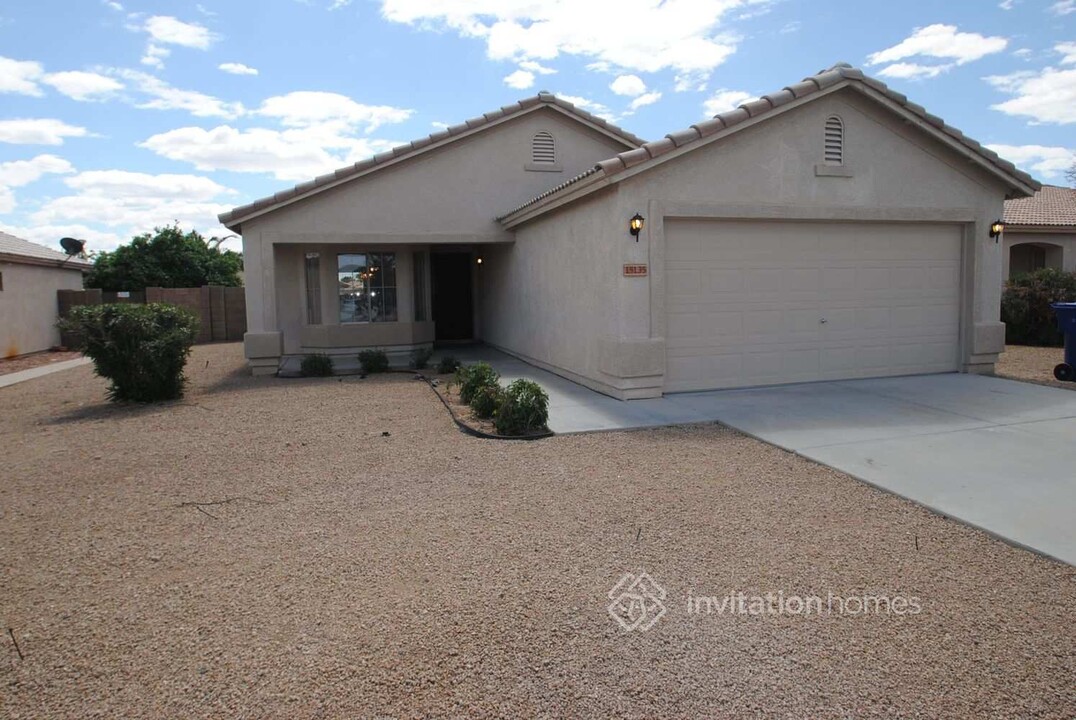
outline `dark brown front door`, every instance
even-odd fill
[[[432,315],[435,325],[435,341],[457,341],[470,340],[474,338],[473,313],[472,258],[470,253],[454,252],[450,253],[431,253]]]

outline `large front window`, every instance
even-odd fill
[[[397,322],[395,253],[355,253],[338,255],[339,318],[341,323],[382,322]]]

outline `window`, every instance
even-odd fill
[[[555,144],[553,136],[548,131],[540,131],[532,138],[532,162],[536,164],[546,164],[551,165],[555,164],[556,160]]]
[[[428,252],[414,252],[413,257],[413,283],[414,321],[419,322],[428,320],[427,299],[428,275]]]
[[[824,137],[824,160],[826,165],[843,165],[843,152],[844,130],[843,123],[839,116],[834,115],[827,118],[825,122]]]
[[[395,253],[338,254],[338,275],[339,319],[341,323],[382,322],[397,322]]]
[[[305,280],[307,323],[313,325],[321,325],[321,299],[320,276],[320,254],[307,252],[305,256]]]

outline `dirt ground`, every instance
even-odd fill
[[[1056,381],[1053,374],[1054,367],[1063,361],[1065,351],[1061,348],[1051,348],[1011,345],[1007,345],[994,368],[997,376],[1067,389],[1076,390],[1076,383]]]
[[[0,360],[0,375],[18,372],[53,363],[76,359],[82,357],[82,353],[70,351],[42,351]]]
[[[1076,570],[1019,549],[837,473],[717,426],[564,436],[530,442],[483,441],[460,433],[426,383],[402,375],[289,380],[246,377],[238,344],[197,347],[188,369],[193,384],[185,401],[153,407],[109,406],[102,382],[85,366],[0,390],[0,717],[492,717],[1071,718],[1076,712]],[[699,598],[740,594],[827,597],[829,612],[785,613],[699,612]],[[621,576],[645,570],[652,579],[642,597],[653,614],[661,601],[667,612],[646,631],[624,631],[606,609]],[[851,598],[914,598],[920,613],[852,613]]]

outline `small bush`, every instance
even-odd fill
[[[319,353],[305,355],[301,361],[300,371],[303,377],[324,377],[333,375],[333,363],[331,358],[327,354]]]
[[[198,319],[187,310],[168,304],[153,303],[145,305],[131,304],[110,304],[76,307],[60,325],[61,329],[73,333],[78,339],[78,348],[94,361],[96,373],[110,381],[108,393],[112,401],[156,402],[181,398],[186,380],[183,370],[197,335]]]
[[[446,355],[441,358],[438,365],[438,372],[441,374],[446,374],[455,373],[460,368],[461,364],[458,359],[450,355]]]
[[[488,363],[481,362],[459,367],[456,371],[455,382],[459,387],[460,398],[463,403],[470,404],[475,394],[483,387],[498,387],[499,376]]]
[[[421,347],[412,351],[410,365],[414,369],[426,369],[433,354],[432,349],[428,347]]]
[[[1006,324],[1006,342],[1013,344],[1044,346],[1063,346],[1063,335],[1057,328],[1056,315],[1049,305],[1054,302],[1076,302],[1076,272],[1066,272],[1052,267],[1017,276],[1007,283],[1002,297],[1001,318]]]
[[[367,374],[380,373],[388,371],[389,367],[389,360],[385,352],[380,349],[370,349],[362,351],[358,354],[358,358],[362,371]]]
[[[494,425],[500,434],[517,436],[546,431],[548,418],[548,396],[538,383],[523,379],[518,379],[510,384],[503,392],[501,402],[494,415]]]
[[[498,385],[480,387],[474,394],[470,402],[470,406],[475,416],[481,419],[488,419],[493,417],[502,400],[503,391]]]

